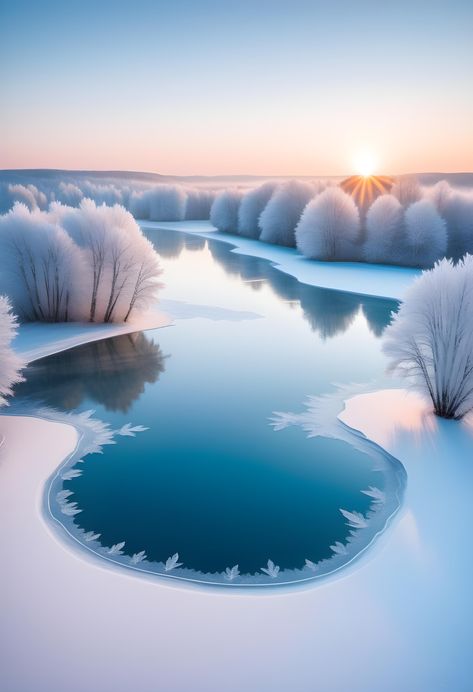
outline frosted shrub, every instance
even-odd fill
[[[160,272],[157,254],[130,213],[121,206],[117,205],[110,207],[103,205],[97,206],[92,200],[83,200],[77,210],[52,204],[50,215],[58,219],[75,243],[82,251],[86,268],[82,280],[88,291],[88,297],[82,301],[82,317],[92,321],[106,322],[127,320],[134,308],[144,309],[155,298],[159,285],[157,278]]]
[[[172,185],[158,185],[149,192],[149,216],[150,220],[161,221],[180,221],[184,219],[186,210],[186,194],[180,186]]]
[[[187,199],[185,217],[188,220],[207,220],[210,216],[210,210],[216,195],[214,191],[202,189],[186,189]]]
[[[473,193],[464,191],[454,190],[448,198],[443,200],[443,208],[441,213],[447,224],[448,236],[448,242],[447,255],[456,260],[461,258],[466,253],[473,253]]]
[[[144,220],[149,219],[149,200],[148,191],[142,192],[136,192],[136,191],[131,194],[128,207],[130,212],[135,219]]]
[[[268,182],[260,186],[245,193],[241,201],[238,214],[238,231],[243,236],[258,239],[261,233],[261,228],[259,224],[259,220],[260,216],[271,197],[276,187],[276,183]]]
[[[82,190],[76,185],[72,183],[68,183],[60,182],[56,191],[55,196],[58,201],[64,204],[71,206],[78,206],[84,196]]]
[[[182,221],[185,217],[187,196],[184,190],[180,186],[159,184],[149,189],[139,193],[135,192],[130,196],[129,205],[129,209],[131,213],[135,218],[144,219],[149,219],[155,221]]]
[[[80,311],[74,295],[74,285],[80,286],[83,265],[81,252],[61,226],[48,217],[48,213],[37,210],[29,211],[25,205],[16,202],[12,210],[0,218],[0,243],[2,247],[0,262],[1,270],[1,290],[8,294],[18,315],[24,320],[59,321],[67,321]]]
[[[81,185],[83,196],[93,200],[97,204],[113,205],[126,203],[126,195],[124,190],[112,184],[105,184],[97,183],[86,179]]]
[[[356,258],[359,254],[360,228],[360,221],[358,209],[351,196],[338,187],[329,187],[307,205],[297,226],[296,233],[297,248],[308,258],[323,260],[348,260]]]
[[[210,212],[210,222],[220,231],[233,233],[237,233],[238,229],[238,211],[242,195],[242,191],[235,189],[228,189],[218,193],[212,205]]]
[[[447,234],[445,221],[440,216],[430,200],[421,200],[409,206],[405,214],[405,227],[406,231],[404,257],[401,256],[401,264],[424,268],[431,268],[436,261],[446,255],[447,247]]]
[[[430,200],[434,205],[439,214],[443,217],[447,208],[454,190],[447,181],[441,180],[430,188],[426,188],[424,197]]]
[[[397,179],[390,191],[393,196],[397,198],[403,207],[405,208],[414,203],[421,200],[422,196],[422,190],[420,184],[415,176],[402,176]]]
[[[316,192],[314,186],[308,183],[293,180],[279,186],[275,191],[261,214],[259,222],[261,228],[260,241],[286,246],[295,247],[295,229],[306,205]]]
[[[67,207],[57,203],[51,204],[49,212],[29,211],[23,204],[16,204],[10,212],[0,217],[0,288],[9,295],[18,314],[23,320],[58,321],[83,320],[106,322],[127,320],[133,310],[144,309],[154,298],[159,287],[157,277],[159,273],[158,256],[129,212],[119,205],[113,207],[97,206],[91,199],[84,199],[78,208]]]
[[[0,295],[0,406],[6,405],[6,396],[11,395],[13,384],[22,380],[19,371],[22,363],[11,347],[11,343],[17,331],[17,326],[16,317],[12,314],[11,305],[6,297]]]
[[[38,208],[44,209],[47,204],[47,200],[46,195],[42,192],[34,185],[30,184],[26,185],[18,184],[10,184],[8,187],[8,193],[10,200],[10,207],[16,202],[20,202],[22,203],[31,210]]]
[[[395,196],[387,194],[377,198],[369,208],[366,219],[366,237],[363,250],[365,261],[379,263],[396,263],[399,258],[399,247],[404,241],[403,216],[403,207]]]
[[[390,359],[390,369],[407,379],[408,386],[428,394],[432,400],[435,412],[442,417],[459,419],[473,408],[473,257],[469,254],[455,266],[451,260],[444,259],[436,264],[434,268],[422,274],[409,289],[399,311],[385,331],[383,349]]]

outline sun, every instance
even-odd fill
[[[357,174],[363,177],[369,177],[373,176],[376,172],[377,166],[377,160],[375,156],[372,152],[366,151],[358,153],[354,160],[355,167]]]

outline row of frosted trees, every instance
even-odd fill
[[[85,198],[92,198],[97,204],[122,205],[137,219],[160,221],[178,221],[210,218],[219,230],[236,233],[267,242],[298,248],[307,257],[324,260],[351,260],[426,267],[432,266],[436,259],[446,256],[458,259],[473,248],[473,191],[453,189],[445,180],[429,188],[422,188],[414,178],[401,178],[392,188],[389,194],[382,194],[367,208],[358,208],[351,196],[336,185],[317,182],[292,181],[278,184],[271,181],[251,190],[234,189],[214,190],[202,188],[187,188],[181,185],[160,184],[137,190],[125,185],[105,184],[87,180],[77,183],[58,181],[44,192],[31,184],[8,185],[1,204],[8,209],[15,200],[22,202],[30,211],[47,209],[51,199],[77,208]]]
[[[236,189],[224,190],[218,194],[211,208],[210,219],[219,230],[289,247],[297,247],[302,254],[311,259],[343,261],[361,261],[429,268],[439,259],[446,256],[457,260],[467,252],[473,252],[473,192],[453,189],[444,180],[429,188],[421,188],[414,179],[399,179],[388,194],[382,194],[366,209],[359,209],[352,197],[338,186],[293,180],[282,184],[267,183],[246,192]]]
[[[52,202],[47,210],[31,209],[17,202],[8,213],[0,216],[0,293],[8,296],[15,312],[23,321],[69,321],[114,322],[127,321],[134,311],[143,310],[153,301],[159,288],[158,276],[160,272],[157,254],[130,213],[121,206],[96,205],[93,201],[85,199],[75,208]]]
[[[17,201],[23,204],[31,211],[38,209],[46,211],[50,203],[56,201],[68,206],[78,207],[84,199],[91,199],[97,203],[112,206],[118,204],[124,206],[137,219],[160,221],[208,220],[211,206],[217,194],[214,190],[202,188],[193,188],[169,184],[159,184],[140,190],[133,189],[126,185],[106,184],[85,180],[78,184],[70,182],[59,181],[53,184],[45,191],[41,190],[34,184],[6,184],[0,190],[0,208],[7,212]]]

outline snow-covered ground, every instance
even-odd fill
[[[18,332],[12,344],[15,351],[25,362],[31,362],[40,358],[86,343],[124,334],[167,326],[172,323],[172,319],[166,314],[157,310],[151,310],[132,319],[126,323],[115,323],[103,324],[71,322],[67,323],[27,323],[20,325]]]
[[[77,443],[76,431],[67,425],[30,418],[2,417],[2,425],[6,438],[1,452],[0,473],[0,550],[3,558],[0,666],[4,692],[54,692],[58,690],[116,692],[168,690],[174,692],[268,691],[327,692],[405,692],[468,692],[473,672],[470,652],[473,629],[470,535],[473,430],[469,425],[435,420],[417,397],[394,390],[356,396],[348,402],[342,420],[363,431],[404,462],[409,477],[404,509],[389,529],[365,555],[331,580],[311,588],[253,594],[202,590],[135,576],[78,552],[58,539],[44,518],[41,507],[45,480]]]
[[[363,263],[337,262],[324,262],[305,259],[296,249],[269,244],[235,235],[220,232],[208,221],[159,222],[139,221],[142,230],[162,229],[183,231],[196,234],[202,237],[217,239],[235,246],[234,252],[269,260],[281,271],[297,278],[300,282],[310,285],[379,297],[402,299],[406,290],[415,278],[420,274],[420,270],[409,268]]]

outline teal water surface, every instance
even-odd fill
[[[366,546],[398,504],[402,484],[392,460],[378,451],[323,436],[308,439],[299,428],[276,432],[269,422],[275,411],[300,411],[306,396],[329,391],[333,384],[382,379],[384,366],[379,338],[397,303],[307,286],[271,267],[266,261],[234,254],[228,245],[173,231],[149,231],[149,235],[161,255],[166,287],[162,293],[163,307],[172,308],[178,316],[174,327],[117,337],[75,348],[36,362],[27,369],[25,381],[15,388],[16,403],[35,403],[67,413],[95,409],[94,417],[117,431],[128,423],[146,428],[132,436],[114,436],[115,444],[103,446],[102,454],[79,452],[68,464],[82,475],[64,479],[59,471],[50,485],[50,511],[69,533],[88,548],[123,565],[198,581],[239,584],[296,581],[327,573],[352,558],[355,552]],[[349,524],[341,508],[365,517],[367,526],[359,531]],[[373,503],[373,497],[362,492],[372,486],[389,495],[385,503]],[[64,490],[78,513],[64,513]],[[177,553],[176,568],[166,560]],[[224,571],[238,564],[233,573]]]

